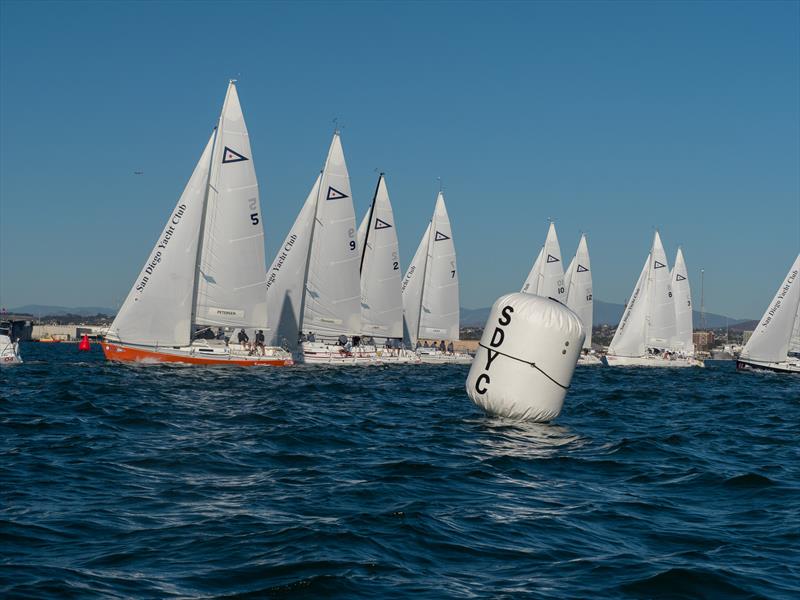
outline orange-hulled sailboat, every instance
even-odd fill
[[[102,344],[106,358],[115,361],[154,363],[180,363],[200,365],[284,366],[293,364],[291,355],[280,348],[263,346],[267,318],[264,237],[258,187],[248,135],[235,84],[230,81],[219,122],[211,136],[187,185]],[[248,339],[239,344],[241,331]]]

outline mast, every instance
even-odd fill
[[[360,275],[363,270],[363,266],[368,240],[369,233],[372,228],[372,223],[377,196],[384,173],[381,172],[377,183],[368,218],[367,229],[365,233],[359,270]]]
[[[704,269],[701,269],[701,325],[701,330],[705,331],[706,327],[705,317],[704,302]]]
[[[435,236],[435,211],[430,223],[430,227],[428,231],[427,249],[426,250],[425,263],[423,271],[422,283],[420,297],[420,303],[418,311],[418,315],[416,337],[418,341],[419,335],[421,319],[422,307],[424,301],[428,262],[431,255],[431,235]],[[438,201],[438,195],[437,197],[437,203]]]

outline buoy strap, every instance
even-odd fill
[[[490,351],[523,363],[529,365],[537,370],[541,373],[551,381],[563,389],[567,390],[571,387],[569,385],[565,386],[553,378],[547,373],[533,362],[527,361],[510,355],[502,352],[494,348],[491,348],[479,342],[479,346]]]

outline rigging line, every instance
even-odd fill
[[[540,372],[546,377],[554,383],[563,389],[567,390],[571,387],[569,385],[565,386],[560,383],[554,379],[550,376],[533,362],[527,361],[510,355],[489,347],[479,342],[479,346],[484,348],[491,352],[496,352],[496,353],[520,362],[527,364],[536,369]]]

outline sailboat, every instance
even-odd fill
[[[679,246],[671,273],[671,287],[676,320],[675,334],[671,346],[673,350],[686,356],[694,356],[692,306],[691,293],[687,270],[682,250]]]
[[[606,365],[613,366],[684,367],[704,366],[702,362],[675,349],[672,344],[676,335],[676,312],[671,285],[670,271],[659,233],[656,230],[651,248],[630,298],[627,303],[620,323],[611,342],[608,353],[605,357]]]
[[[745,345],[737,362],[737,370],[762,370],[785,373],[800,373],[800,253],[792,265],[752,335]]]
[[[550,222],[544,246],[540,250],[531,270],[522,287],[522,292],[551,298],[564,304],[566,298],[566,290],[564,278],[564,272],[560,248],[554,223]]]
[[[272,343],[284,344],[295,351],[298,362],[330,364],[359,364],[375,362],[375,349],[359,345],[361,334],[361,286],[359,274],[361,254],[359,250],[349,176],[338,130],[333,137],[325,164],[284,243],[267,273],[267,300]]]
[[[290,353],[272,347],[252,349],[236,342],[228,344],[224,333],[247,330],[250,341],[266,326],[263,229],[259,203],[258,188],[248,134],[234,82],[230,81],[220,117],[184,190],[108,332],[102,346],[106,358],[113,361],[185,363],[202,365],[277,366],[292,365]]]
[[[380,173],[373,200],[358,230],[358,243],[361,253],[360,267],[362,344],[375,349],[377,363],[419,363],[420,359],[416,353],[405,348],[403,342],[403,307],[398,243],[394,217],[384,174]]]
[[[19,364],[23,363],[19,351],[19,341],[12,341],[12,326],[10,322],[3,320],[0,324],[0,366]]]
[[[585,235],[581,235],[578,247],[575,255],[570,263],[564,276],[564,286],[566,290],[566,305],[577,314],[583,324],[586,335],[582,352],[578,359],[578,365],[599,365],[603,362],[592,350],[591,342],[593,321],[593,299],[591,266],[587,243]]]
[[[452,231],[445,203],[443,192],[439,190],[433,214],[410,265],[404,276],[401,288],[404,311],[405,337],[416,348],[422,363],[444,363],[470,364],[473,358],[467,353],[441,351],[440,346],[428,345],[428,341],[457,341],[459,337],[459,292],[458,273]],[[426,340],[421,347],[420,340]]]

